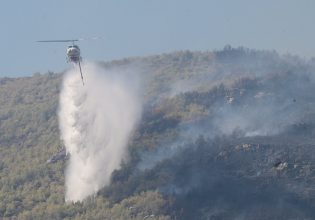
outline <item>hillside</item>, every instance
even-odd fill
[[[128,145],[129,159],[123,162],[121,168],[112,172],[111,183],[85,202],[66,203],[64,199],[65,191],[64,171],[68,160],[60,137],[57,114],[59,96],[63,74],[49,73],[23,78],[0,78],[0,218],[9,219],[203,219],[315,219],[314,203],[315,189],[314,155],[315,113],[315,60],[306,61],[296,56],[281,56],[275,52],[226,47],[222,50],[210,52],[197,52],[183,51],[146,57],[137,57],[97,64],[107,71],[130,71],[130,78],[135,71],[140,79],[143,104],[142,118]]]

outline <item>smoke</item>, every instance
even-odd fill
[[[166,115],[184,115],[176,129],[178,134],[175,139],[155,150],[149,150],[141,155],[141,161],[138,166],[139,170],[151,169],[160,162],[173,157],[178,152],[187,146],[201,135],[212,140],[217,137],[230,136],[241,138],[246,137],[256,137],[260,136],[269,137],[284,134],[300,125],[304,126],[314,124],[313,110],[315,105],[314,92],[315,85],[314,76],[314,67],[299,60],[288,57],[279,57],[274,54],[254,53],[239,59],[226,52],[225,56],[229,58],[228,62],[224,59],[219,57],[216,61],[217,65],[206,73],[192,68],[192,72],[196,71],[195,76],[185,79],[179,79],[170,85],[170,92],[167,103],[160,102],[159,108],[164,110]],[[191,110],[188,106],[197,106]],[[194,118],[189,115],[198,115]]]
[[[312,164],[315,123],[314,67],[302,62],[292,61],[286,58],[260,52],[250,53],[248,59],[235,56],[229,50],[215,60],[213,68],[200,68],[200,63],[190,67],[188,77],[184,76],[185,72],[175,75],[177,69],[186,63],[175,64],[167,69],[168,77],[163,76],[164,72],[156,72],[148,87],[154,91],[148,99],[154,101],[145,105],[146,109],[141,125],[139,141],[136,146],[141,146],[138,151],[136,171],[124,180],[118,179],[109,189],[109,195],[116,199],[140,191],[155,190],[174,199],[174,209],[180,219],[195,219],[197,215],[202,219],[218,218],[227,219],[258,219],[263,215],[267,219],[292,219],[314,217],[313,207],[309,202],[309,192],[305,193],[312,185],[312,176],[308,165]],[[130,171],[126,170],[120,174],[125,175]],[[278,165],[286,164],[284,168]],[[159,65],[164,66],[160,60]]]
[[[79,71],[75,68],[67,72],[64,76],[62,90],[60,96],[59,122],[61,133],[61,138],[65,144],[66,150],[70,155],[69,163],[66,169],[65,176],[66,193],[65,198],[66,201],[82,201],[87,197],[94,194],[101,188],[110,183],[110,178],[111,174],[115,169],[119,169],[121,163],[127,156],[127,143],[132,131],[140,118],[141,112],[141,106],[139,98],[137,94],[137,78],[126,71],[113,71],[107,72],[94,64],[88,63],[82,66],[85,83],[84,87],[82,84]]]

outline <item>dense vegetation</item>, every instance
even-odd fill
[[[315,98],[315,64],[314,60],[306,61],[294,56],[281,56],[273,51],[260,51],[227,47],[220,51],[208,52],[196,52],[184,51],[147,57],[130,58],[109,62],[98,63],[107,70],[136,72],[142,80],[144,106],[142,118],[129,144],[129,160],[123,162],[121,169],[113,172],[111,184],[101,190],[98,194],[82,203],[64,203],[64,170],[67,163],[66,156],[51,162],[46,162],[63,149],[63,145],[59,139],[57,112],[62,74],[46,73],[24,78],[0,78],[0,218],[9,219],[170,219],[315,219],[314,186],[315,174],[314,170]]]

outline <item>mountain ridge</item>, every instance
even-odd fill
[[[142,99],[144,103],[142,119],[129,144],[129,160],[123,161],[121,169],[113,171],[111,184],[83,203],[64,203],[64,170],[68,160],[60,159],[53,163],[45,163],[63,148],[59,133],[57,115],[62,74],[36,74],[32,77],[12,79],[8,78],[0,79],[0,156],[0,216],[5,219],[15,218],[24,219],[142,219],[146,218],[155,219],[292,219],[300,218],[311,219],[315,217],[312,200],[315,191],[313,187],[314,167],[314,109],[315,105],[314,90],[314,61],[308,61],[292,56],[280,56],[276,52],[227,47],[219,51],[197,52],[183,51],[146,57],[127,58],[123,60],[97,63],[104,69],[118,72],[127,71],[131,78],[135,72],[140,75]]]

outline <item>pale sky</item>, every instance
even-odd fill
[[[44,73],[48,71],[59,72],[68,68],[65,51],[68,44],[59,43],[45,44],[35,43],[36,40],[99,37],[103,39],[79,42],[83,58],[92,61],[110,60],[133,56],[141,56],[171,52],[177,50],[205,51],[223,48],[227,43],[235,47],[242,46],[254,49],[274,49],[282,54],[290,53],[305,58],[315,57],[315,28],[315,0],[309,0],[149,0],[26,0],[1,0],[0,11],[0,24],[1,29],[0,40],[1,55],[0,77],[7,76],[11,77],[22,76],[29,76],[36,72]]]

